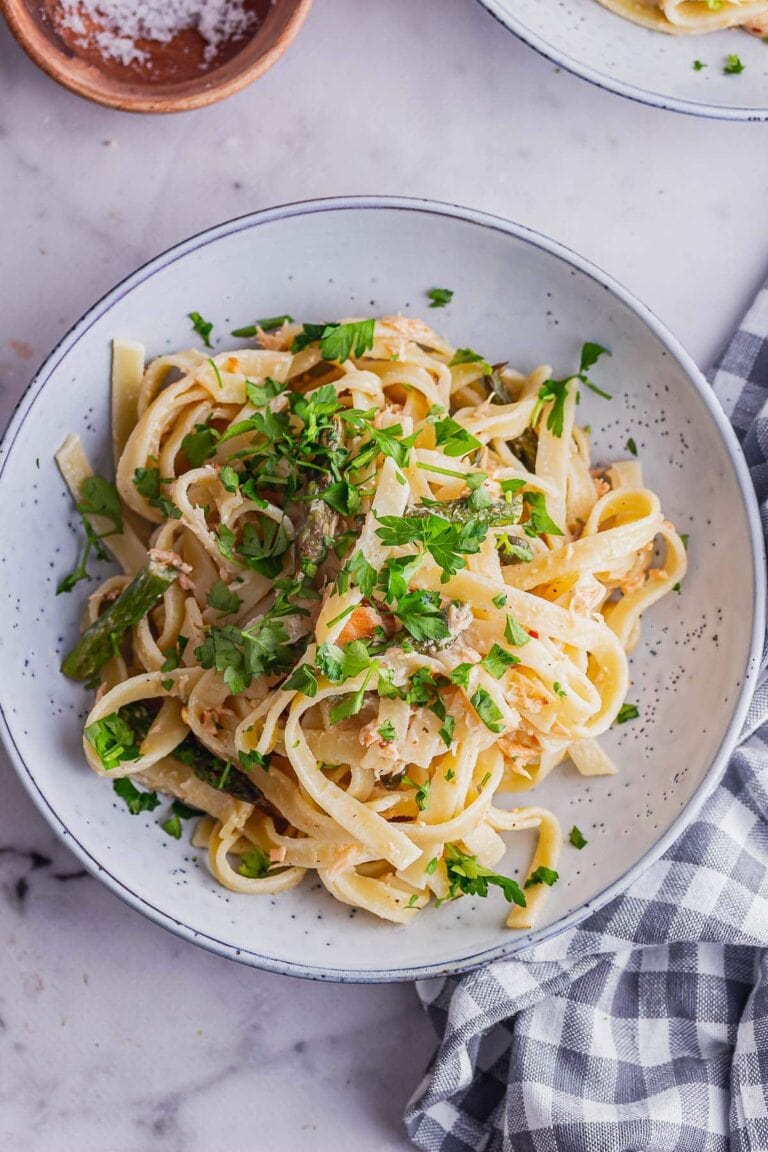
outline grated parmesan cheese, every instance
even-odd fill
[[[164,44],[184,30],[195,29],[205,42],[203,57],[206,63],[213,59],[224,42],[240,39],[258,23],[258,13],[245,9],[244,0],[58,0],[55,22],[58,26],[75,34],[81,47],[96,48],[104,58],[110,57],[125,65],[135,62],[147,64],[151,59],[150,53],[137,45],[137,41],[149,41]]]

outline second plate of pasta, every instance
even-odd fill
[[[12,593],[21,624],[4,642],[7,668],[34,669],[28,692],[3,704],[9,738],[32,794],[61,822],[83,859],[140,909],[217,951],[282,971],[342,979],[395,979],[470,966],[563,927],[647,866],[713,782],[743,712],[762,611],[753,511],[726,426],[677,348],[641,309],[577,260],[512,226],[458,210],[399,202],[352,201],[286,209],[236,222],[161,258],[89,315],[43,372],[10,432],[2,478],[18,562]],[[23,548],[31,517],[50,550],[50,565]],[[251,268],[272,268],[270,294],[251,288]],[[34,641],[27,613],[47,621],[48,642]]]
[[[518,36],[559,65],[604,88],[659,107],[697,115],[739,120],[768,119],[768,62],[764,40],[768,30],[768,4],[763,0],[723,0],[717,3],[690,0],[563,0],[556,4],[542,0],[481,0],[485,7]]]

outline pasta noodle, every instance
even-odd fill
[[[768,32],[768,0],[719,0],[715,3],[710,0],[597,0],[606,8],[640,25],[672,34],[699,34],[734,27],[742,27],[756,35],[763,36]]]
[[[87,763],[139,812],[158,802],[134,783],[176,798],[164,830],[180,836],[179,814],[201,816],[195,835],[219,884],[241,894],[283,893],[314,871],[334,898],[393,922],[408,923],[427,905],[500,888],[510,905],[509,927],[529,929],[557,876],[563,835],[552,812],[516,801],[569,757],[585,777],[616,771],[598,740],[620,713],[629,685],[627,651],[639,640],[642,612],[683,579],[687,552],[634,459],[591,471],[589,433],[575,424],[579,388],[604,348],[585,344],[579,373],[557,381],[545,365],[527,376],[450,345],[418,319],[393,317],[301,326],[285,318],[256,336],[261,347],[210,354],[188,350],[145,364],[140,344],[114,343],[113,428],[117,488],[93,476],[77,437],[68,437],[56,459],[84,518],[90,548],[106,546],[122,568],[91,595],[82,640],[64,661],[63,671],[98,688],[82,739]],[[528,869],[519,881],[496,871],[512,835],[534,831],[536,842]]]

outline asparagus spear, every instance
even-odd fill
[[[480,519],[487,522],[490,526],[503,526],[520,523],[522,508],[522,500],[514,499],[510,502],[499,500],[479,509],[473,508],[469,496],[430,505],[417,505],[409,509],[407,515],[413,517],[438,516],[453,523],[464,523],[470,520]]]
[[[529,472],[534,472],[538,447],[538,435],[533,428],[527,427],[521,435],[509,441],[509,447]]]
[[[322,477],[308,485],[308,494],[313,497],[309,502],[305,519],[296,536],[296,575],[303,571],[308,577],[313,577],[328,555],[328,540],[334,537],[338,524],[338,513],[320,497],[320,493],[331,485],[331,473],[325,473]],[[322,431],[319,442],[322,448],[334,449],[341,443],[342,435],[340,422],[336,419],[331,426]]]
[[[115,646],[126,630],[135,626],[152,608],[178,575],[177,569],[169,565],[150,559],[118,597],[94,623],[85,631],[76,645],[62,661],[61,670],[67,676],[78,681],[90,681],[115,652]]]

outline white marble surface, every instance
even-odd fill
[[[254,87],[222,105],[180,117],[134,118],[82,103],[37,72],[0,27],[0,206],[3,220],[0,325],[0,379],[3,420],[44,354],[91,302],[139,263],[192,232],[255,208],[313,196],[363,191],[444,198],[490,210],[547,232],[594,259],[648,302],[705,366],[720,346],[768,267],[766,126],[711,123],[654,111],[601,92],[557,70],[513,39],[472,0],[318,0],[305,29],[289,55]],[[406,1147],[399,1115],[427,1060],[433,1040],[410,987],[323,987],[262,974],[207,955],[150,925],[89,879],[49,831],[3,759],[0,769],[0,877],[4,896],[0,935],[0,1144],[37,1152],[133,1152],[246,1148],[277,1152],[353,1148],[358,1152],[392,1152]]]

